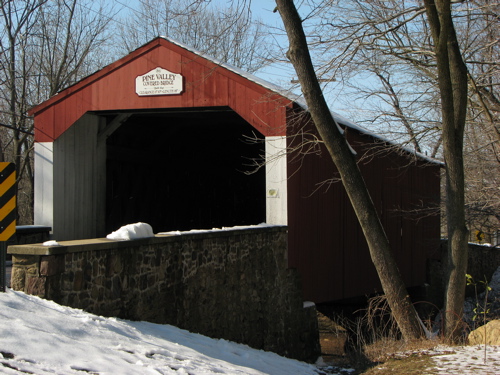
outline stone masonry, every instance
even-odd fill
[[[94,314],[173,325],[209,336],[243,343],[258,349],[273,351],[281,355],[307,361],[315,361],[320,351],[315,307],[304,308],[299,281],[295,271],[287,268],[287,227],[273,226],[184,234],[129,241],[115,241],[100,239],[61,242],[61,246],[22,245],[10,246],[8,252],[13,255],[12,288],[52,300],[60,304],[83,309]]]

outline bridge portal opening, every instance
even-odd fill
[[[135,222],[145,222],[151,224],[155,233],[174,230],[207,229],[241,225],[252,225],[266,221],[265,184],[265,168],[255,169],[254,160],[261,160],[264,153],[264,137],[234,111],[225,108],[216,110],[162,111],[132,114],[106,141],[106,229],[107,234],[123,225]]]

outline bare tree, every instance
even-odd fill
[[[328,77],[344,90],[343,95],[352,107],[352,95],[345,95],[349,90],[362,99],[362,106],[353,109],[359,120],[394,140],[436,157],[444,158],[447,166],[449,185],[461,179],[459,166],[464,158],[469,167],[463,174],[466,179],[466,201],[461,199],[460,186],[446,189],[445,198],[447,209],[460,210],[465,205],[467,223],[483,228],[488,226],[492,232],[498,229],[500,194],[495,171],[499,171],[500,100],[498,100],[500,43],[498,24],[500,9],[498,2],[485,0],[439,3],[439,15],[431,19],[430,9],[435,9],[434,3],[396,0],[348,1],[339,0],[335,2],[308,1],[302,24],[308,34],[308,45],[313,54],[317,74]],[[449,265],[459,273],[466,274],[461,260],[465,251],[462,236],[466,230],[459,211],[446,211],[444,216],[450,238],[461,238],[450,241]],[[450,47],[449,70],[455,72],[450,79],[454,83],[446,89],[443,85],[449,75],[443,70],[443,52],[438,55],[435,19],[439,20],[439,27],[445,27],[455,40],[450,42],[456,49]],[[455,339],[461,312],[458,294],[463,294],[462,278],[451,281],[449,290],[455,290],[453,297],[447,292],[446,300],[458,301],[453,306],[447,301],[448,315],[457,317],[447,327],[446,332]],[[451,144],[450,123],[455,121],[455,138],[464,144]],[[455,147],[465,149],[464,154],[446,150]],[[443,23],[443,11],[449,7],[449,18]],[[468,76],[465,85],[462,79],[464,69]],[[457,112],[450,116],[452,107]],[[450,279],[456,274],[450,270]],[[446,34],[439,33],[441,40]],[[459,133],[463,125],[464,134]]]
[[[354,156],[351,150],[330,111],[322,93],[311,59],[301,19],[292,0],[276,0],[277,8],[283,21],[289,41],[289,47],[287,55],[295,69],[312,118],[325,145],[340,174],[342,181],[362,229],[370,251],[371,258],[374,264],[395,319],[405,339],[413,339],[421,336],[423,332],[416,312],[406,291],[405,286],[396,263],[391,253],[390,246],[387,238]]]
[[[44,5],[45,1],[32,1],[20,2],[4,0],[0,0],[1,21],[0,42],[0,55],[4,58],[0,59],[0,84],[2,114],[1,118],[3,123],[7,125],[10,136],[4,147],[9,153],[5,159],[15,163],[18,182],[25,177],[31,181],[33,176],[29,167],[29,154],[31,150],[30,134],[34,128],[31,120],[27,117],[28,103],[25,99],[28,95],[29,84],[26,78],[29,76],[26,54],[30,33],[36,22],[39,9]],[[31,192],[23,192],[23,185],[18,183],[18,202],[22,202],[21,196],[29,196],[27,207],[31,206]],[[31,211],[27,214],[31,216]]]
[[[0,126],[0,162],[4,162],[4,151],[3,140],[7,138],[6,133],[6,129]]]
[[[434,42],[434,49],[437,66],[439,89],[441,97],[441,104],[443,139],[443,150],[446,167],[446,210],[447,218],[448,250],[444,316],[446,337],[453,341],[457,341],[461,336],[463,311],[465,292],[468,252],[468,231],[465,221],[465,186],[463,152],[463,145],[467,108],[467,69],[460,50],[452,16],[451,4],[449,0],[425,0],[426,11]]]
[[[166,36],[216,58],[222,62],[253,72],[263,67],[268,61],[269,54],[262,25],[253,19],[250,14],[236,7],[222,7],[207,3],[194,1],[186,5],[185,1],[171,0],[148,0],[141,2],[139,9],[132,15],[122,21],[121,32],[121,41],[126,53],[135,49],[157,36]]]
[[[38,0],[16,1],[0,0],[0,79],[0,121],[3,125],[2,150],[6,160],[16,163],[18,183],[18,203],[19,223],[28,224],[32,222],[33,194],[33,169],[31,152],[33,147],[33,120],[26,115],[28,109],[53,95],[60,90],[100,67],[93,58],[97,48],[101,47],[106,39],[104,33],[111,19],[109,11],[97,6],[96,2],[84,0]]]
[[[33,59],[33,66],[37,68],[43,81],[43,91],[39,93],[41,99],[45,99],[56,94],[57,92],[112,61],[112,56],[105,52],[104,48],[111,34],[110,25],[112,18],[116,15],[113,8],[107,7],[104,1],[99,2],[88,0],[57,0],[49,2],[39,10],[38,21],[33,31],[34,47],[32,53]],[[102,56],[109,56],[107,60],[94,60],[97,53]]]
[[[500,160],[498,150],[499,146],[495,139],[492,127],[481,121],[477,121],[475,126],[469,126],[465,135],[465,152],[464,156],[466,187],[465,197],[466,205],[466,215],[467,225],[470,229],[470,241],[484,243],[498,241],[498,233],[500,229],[500,192],[498,188],[500,184]]]
[[[465,135],[465,139],[466,219],[472,233],[471,240],[477,241],[482,238],[475,238],[474,233],[483,233],[488,241],[500,232],[500,192],[498,188],[500,171],[500,33],[498,26],[500,15],[500,2],[485,0],[475,0],[466,8],[467,12],[462,26],[458,31],[468,69],[469,81],[469,108]]]
[[[346,67],[356,61],[370,67],[372,72],[382,84],[389,106],[395,110],[394,117],[400,119],[415,147],[420,148],[416,141],[414,127],[410,126],[407,115],[402,112],[400,97],[394,89],[388,71],[381,68],[396,64],[413,67],[417,73],[410,77],[424,77],[424,84],[437,83],[440,100],[440,121],[442,130],[443,152],[446,165],[446,211],[449,241],[447,286],[445,300],[446,321],[445,330],[448,337],[454,340],[458,338],[463,307],[467,253],[467,229],[465,223],[464,196],[463,142],[467,108],[467,70],[457,39],[450,1],[426,1],[424,6],[414,3],[399,5],[392,1],[355,2],[345,7],[349,11],[356,9],[358,13],[351,14],[351,19],[339,17],[319,18],[325,21],[315,28],[310,41],[322,51],[334,43],[341,43],[344,53],[329,61],[323,60],[318,69],[323,72],[333,69],[337,72],[339,64]],[[311,62],[307,60],[309,53],[307,42],[303,33],[302,21],[297,14],[285,16],[284,11],[293,13],[294,6],[291,1],[277,1],[279,11],[283,18],[290,42],[289,57],[297,72],[301,86],[316,125],[326,145],[338,143],[339,133],[333,137],[327,132],[334,132],[335,127],[319,99],[322,95]],[[369,245],[374,261],[393,312],[404,335],[410,337],[412,324],[401,319],[402,312],[397,304],[401,296],[394,298],[394,292],[384,281],[384,272],[388,269],[377,264],[380,248],[379,242],[374,241],[378,247]],[[358,216],[369,244],[369,236],[377,224],[364,222],[361,211]],[[341,149],[328,149],[339,171],[348,165],[345,161],[336,160]],[[343,180],[356,212],[359,201],[349,194],[348,178],[343,176]],[[324,30],[333,29],[337,36],[335,40],[325,38]],[[315,111],[324,111],[324,118],[315,118]],[[357,180],[358,189],[363,189],[362,182]],[[310,15],[318,11],[311,8]],[[349,171],[354,170],[354,166],[349,165]],[[412,74],[406,69],[403,74]],[[411,23],[416,20],[419,27]],[[392,280],[396,286],[399,281]],[[334,24],[331,19],[337,20]]]

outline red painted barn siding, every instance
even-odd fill
[[[343,217],[344,212],[342,198],[343,190],[338,183],[327,186],[319,186],[322,182],[335,177],[334,171],[331,160],[325,151],[319,155],[312,153],[302,155],[290,155],[287,169],[288,177],[288,215],[289,237],[289,262],[290,266],[298,269],[302,277],[304,296],[307,300],[320,301],[339,299],[343,297],[343,281],[345,277],[344,258],[346,254],[343,250],[346,237],[344,233],[349,230]],[[293,131],[300,135],[288,138],[290,148],[297,146],[304,140],[301,131],[303,123],[294,123]],[[295,122],[296,113],[289,113],[289,123]],[[306,126],[305,131],[311,130]]]
[[[358,134],[357,137],[365,141],[364,151],[359,150],[360,154],[375,152],[376,156],[367,163],[360,163],[360,168],[364,176],[375,204],[379,213],[404,280],[407,286],[413,286],[422,285],[426,280],[426,264],[429,254],[439,243],[439,215],[436,211],[434,216],[428,216],[428,212],[421,210],[429,205],[436,205],[439,200],[439,165],[431,165],[422,159],[416,160],[412,157],[390,149],[380,152],[380,143],[376,144],[369,136]]]
[[[239,75],[201,57],[164,39],[159,38],[62,92],[31,111],[35,116],[35,136],[37,142],[52,141],[58,137],[87,111],[124,110],[168,108],[230,107],[264,135],[285,135],[285,107],[290,105],[290,101],[278,95],[269,101],[269,90]],[[138,97],[135,93],[135,78],[148,72],[158,66],[182,75],[184,79],[184,92],[178,95]]]
[[[364,295],[381,290],[377,275],[371,260],[366,242],[346,193],[340,182],[317,189],[318,184],[334,176],[336,170],[324,147],[320,155],[305,155],[300,162],[289,164],[289,265],[298,269],[302,276],[304,293],[304,298],[319,302],[323,302]],[[407,287],[421,285],[426,281],[426,260],[429,253],[439,242],[439,216],[419,218],[414,215],[405,215],[402,211],[412,211],[423,201],[439,197],[439,166],[422,168],[423,161],[413,162],[407,157],[385,151],[363,161],[359,165],[385,229]],[[367,150],[372,153],[380,149],[371,137],[349,130],[348,139],[361,157]]]

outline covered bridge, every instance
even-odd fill
[[[125,224],[142,221],[151,224],[155,232],[258,224],[264,222],[289,226],[288,265],[298,269],[302,277],[304,298],[317,302],[337,300],[374,292],[379,284],[361,231],[341,183],[323,183],[335,179],[335,168],[320,143],[314,142],[316,132],[304,106],[278,88],[251,75],[216,61],[167,38],[157,38],[126,56],[59,93],[31,110],[35,120],[35,224],[52,226],[54,239],[63,240],[102,237]],[[439,202],[439,165],[401,150],[390,149],[381,139],[338,116],[337,121],[345,130],[350,143],[360,156],[370,153],[360,165],[391,242],[402,273],[408,286],[420,285],[426,281],[426,263],[439,242],[439,215],[419,215],[417,209],[426,209]]]

